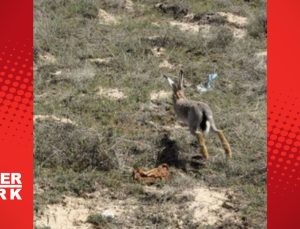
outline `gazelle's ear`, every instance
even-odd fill
[[[178,87],[181,89],[183,89],[183,70],[181,69],[179,73],[179,78]]]
[[[174,81],[165,75],[164,76],[167,80],[169,84],[173,89],[175,85]]]

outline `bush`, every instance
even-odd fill
[[[107,226],[108,222],[108,221],[112,220],[110,218],[106,218],[104,217],[100,214],[91,214],[93,215],[89,215],[87,219],[87,222],[92,224],[96,226]]]
[[[98,14],[98,10],[97,7],[90,2],[91,1],[84,1],[79,1],[75,3],[71,4],[70,5],[69,13],[70,13],[69,17],[71,17],[75,15],[81,15],[85,18],[92,19],[96,18]]]
[[[67,169],[71,168],[77,171],[82,171],[89,168],[100,170],[109,170],[116,167],[117,163],[116,162],[114,152],[107,153],[104,149],[103,145],[96,133],[85,129],[81,129],[73,125],[56,122],[49,122],[43,121],[43,123],[36,123],[35,126],[35,148],[35,163],[43,167],[50,167],[52,168],[59,167]]]
[[[266,12],[264,11],[258,13],[257,17],[252,18],[252,19],[249,24],[247,29],[250,36],[254,37],[255,38],[262,38],[266,36],[267,34],[267,21]]]
[[[218,51],[219,49],[224,50],[234,39],[232,31],[228,28],[224,26],[219,27],[221,28],[215,28],[213,32],[214,36],[212,38],[208,43],[208,48],[211,49]]]

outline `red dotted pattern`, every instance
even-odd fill
[[[300,114],[298,106],[299,101],[297,98],[284,94],[278,94],[271,92],[273,93],[268,93],[273,96],[268,98],[269,102],[268,113],[268,143],[267,141],[268,149],[268,188],[269,194],[273,194],[280,195],[280,193],[286,196],[288,192],[294,193],[298,191],[300,187],[300,119],[299,114]]]
[[[26,139],[30,141],[32,140],[32,135],[33,95],[33,83],[32,52],[27,50],[33,50],[28,45],[24,44],[8,43],[7,45],[1,48],[0,55],[0,140],[14,139],[14,141]]]

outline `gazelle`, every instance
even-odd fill
[[[232,152],[229,144],[222,130],[217,129],[213,118],[213,114],[211,109],[208,104],[201,102],[190,100],[185,97],[183,89],[183,72],[184,71],[180,70],[179,75],[179,79],[177,84],[171,79],[164,75],[173,90],[173,96],[172,94],[174,108],[177,118],[187,124],[192,135],[196,136],[200,146],[200,152],[206,160],[209,156],[205,142],[205,137],[209,132],[211,127],[213,132],[217,134],[221,141],[227,158],[232,158]]]

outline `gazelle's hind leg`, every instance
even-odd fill
[[[222,130],[217,129],[216,127],[213,119],[211,115],[210,117],[207,118],[209,118],[209,122],[211,123],[212,130],[216,133],[217,133],[220,140],[224,149],[226,156],[228,159],[232,157],[232,153],[230,145],[227,140]]]
[[[204,133],[200,130],[198,130],[199,125],[200,126],[202,116],[200,115],[203,115],[196,112],[198,111],[194,111],[194,112],[189,113],[189,127],[190,131],[193,135],[197,137],[197,140],[199,144],[200,148],[200,152],[206,160],[209,158],[207,148],[205,142],[205,138]],[[200,116],[201,118],[199,118]]]
[[[200,148],[200,152],[206,160],[209,158],[208,152],[207,149],[205,142],[205,138],[203,133],[200,131],[198,132],[196,132],[197,139],[199,143]]]
[[[216,131],[216,132],[222,143],[226,156],[228,159],[232,157],[232,153],[231,148],[222,130],[220,130]]]

